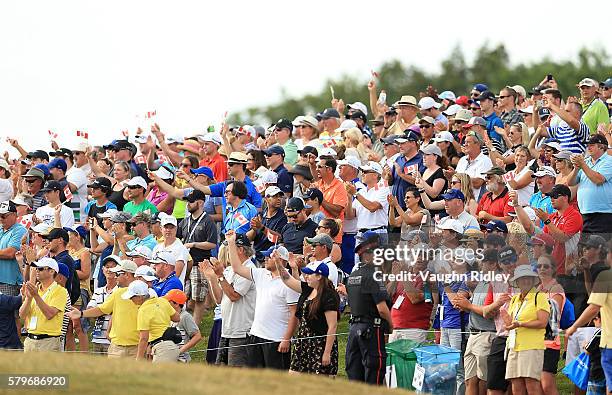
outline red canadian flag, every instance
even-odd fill
[[[68,185],[67,184],[63,191],[66,198],[66,200],[71,200],[73,196],[73,195]]]
[[[88,132],[78,131],[77,129],[76,133],[77,137],[83,137],[84,139],[88,139]]]
[[[275,244],[277,244],[278,240],[279,240],[279,236],[273,233],[268,229],[266,229],[266,233],[267,239],[271,242]]]
[[[163,154],[162,153],[158,153],[158,159],[160,163],[164,163],[168,162],[168,161],[167,157]]]
[[[140,154],[133,158],[137,164],[144,164],[146,163],[146,159],[145,159],[144,155]]]
[[[121,132],[124,137],[128,137],[129,135],[129,131],[127,130],[122,130]]]
[[[156,116],[156,111],[150,111],[145,114],[145,118],[148,119],[150,119]]]
[[[234,215],[234,219],[242,226],[248,223],[249,222],[246,217],[242,214],[241,213],[237,213]]]
[[[514,179],[515,177],[515,175],[513,171],[509,171],[511,172],[508,172],[503,175],[502,174],[502,178],[505,182],[509,182],[509,181]]]
[[[50,130],[48,130],[49,135],[52,140],[57,139],[58,137],[58,133],[53,132]]]

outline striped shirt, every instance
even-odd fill
[[[577,154],[581,154],[585,152],[586,148],[586,141],[588,140],[590,133],[589,127],[580,119],[580,127],[578,131],[574,129],[564,121],[562,121],[555,127],[548,127],[547,129],[550,137],[558,139],[563,150],[567,150]]]

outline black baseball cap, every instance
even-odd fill
[[[205,200],[206,196],[202,191],[195,189],[183,199],[186,200],[186,201],[192,203],[199,200]]]
[[[63,156],[72,157],[74,156],[73,151],[67,148],[60,148],[60,149],[49,153],[50,156]]]
[[[48,234],[43,236],[43,238],[50,241],[55,239],[62,238],[66,244],[69,240],[69,235],[67,231],[61,228],[53,228]]]
[[[319,115],[321,119],[340,118],[340,115],[336,109],[332,108],[327,108],[322,112],[317,115]]]
[[[277,154],[282,155],[284,158],[285,154],[285,151],[282,146],[276,144],[264,150],[263,151],[264,155],[267,156],[271,156]]]
[[[49,154],[46,152],[42,150],[34,150],[36,151],[29,152],[26,157],[29,159],[35,159],[33,158],[40,159],[49,160]]]
[[[499,257],[498,259],[500,263],[508,263],[515,262],[518,260],[518,256],[515,249],[513,247],[509,246],[505,246],[499,250]]]
[[[323,200],[323,195],[321,191],[319,189],[315,188],[310,188],[312,189],[307,190],[305,194],[304,195],[304,199],[310,200],[315,199],[319,200],[318,201],[320,205],[321,204]]]
[[[483,251],[483,256],[482,261],[493,262],[498,262],[499,256],[499,252],[495,249],[490,248]]]
[[[12,213],[16,213],[17,212],[17,208],[14,202],[13,202],[9,200],[0,203],[0,214]]]
[[[49,181],[47,181],[44,186],[41,190],[42,192],[57,191],[62,191],[63,189],[62,185],[57,181],[53,180]]]
[[[588,140],[586,144],[588,145],[595,144],[602,144],[607,146],[608,145],[607,141],[605,137],[599,134],[594,134],[596,135],[591,136],[589,140]]]
[[[251,246],[251,242],[247,236],[246,234],[238,234],[237,232],[236,237],[236,245],[239,246],[245,246],[249,247]]]
[[[293,124],[290,120],[286,119],[279,119],[275,124],[275,129],[289,129],[290,131],[293,130]]]
[[[496,101],[496,98],[494,94],[490,91],[486,90],[487,91],[482,92],[478,98],[475,99],[479,101],[481,101],[480,102],[484,100],[491,100]]]
[[[137,151],[137,149],[135,145],[126,140],[117,140],[115,144],[113,145],[112,149],[115,150],[121,150],[125,149],[130,150],[134,155]]]
[[[87,187],[100,189],[104,191],[109,191],[113,188],[109,179],[105,177],[97,177],[91,184],[87,185]]]
[[[298,197],[293,197],[289,199],[288,200],[286,206],[286,211],[291,213],[298,212],[305,209],[306,208],[311,208],[311,206],[307,205],[302,198]]]
[[[571,192],[568,186],[567,186],[563,184],[558,184],[554,186],[553,186],[552,190],[548,193],[544,194],[549,196],[552,198],[557,198],[560,196],[567,196],[569,200],[570,197],[571,199]]]
[[[301,155],[313,154],[316,157],[318,157],[318,151],[316,147],[312,146],[305,146],[303,149],[299,150],[297,150],[297,153]]]
[[[547,108],[543,107],[538,110],[538,115],[541,121],[547,118],[551,115],[550,110]]]

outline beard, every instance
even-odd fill
[[[493,184],[487,183],[486,186],[486,190],[489,192],[496,193],[499,189],[499,185],[497,184]]]

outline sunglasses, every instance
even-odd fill
[[[330,166],[324,165],[317,165],[316,168],[321,169],[323,169],[328,167]]]
[[[430,124],[421,124],[419,125],[421,129],[426,128],[431,128],[434,126]]]
[[[451,185],[461,184],[461,181],[457,180],[453,180],[452,182],[451,180]]]
[[[115,272],[115,276],[118,277],[126,273],[122,271],[118,271],[120,272]]]
[[[502,99],[510,97],[511,96],[507,95],[501,96],[500,94],[499,99]]]
[[[130,190],[134,190],[139,188],[143,188],[140,186],[128,186],[126,187]]]
[[[36,270],[40,272],[49,269],[48,267],[36,267]]]
[[[295,219],[298,215],[299,214],[292,215],[288,215],[286,212],[285,214],[287,219]]]
[[[35,182],[37,180],[35,179],[26,179],[26,183],[29,183],[30,184]]]

